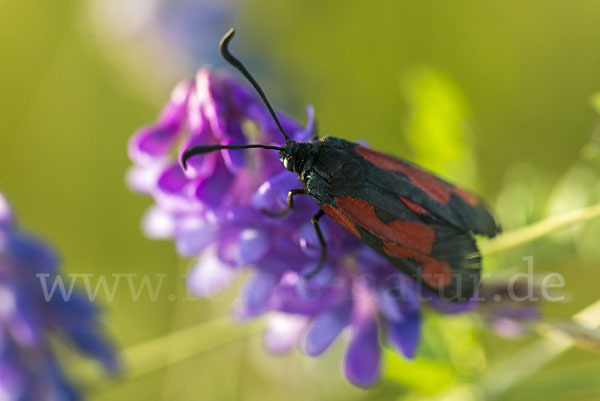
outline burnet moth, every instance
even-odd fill
[[[184,169],[188,159],[197,155],[224,149],[240,149],[259,148],[279,151],[279,157],[286,169],[297,174],[305,187],[289,190],[287,208],[278,212],[262,211],[270,216],[284,216],[292,209],[295,195],[311,195],[321,208],[311,220],[321,246],[321,258],[315,270],[307,274],[307,278],[314,276],[322,267],[326,259],[326,241],[319,227],[319,219],[326,214],[342,227],[379,253],[400,270],[431,291],[447,300],[464,301],[472,297],[479,284],[481,257],[472,234],[495,236],[500,230],[491,214],[476,196],[443,180],[422,168],[406,161],[336,137],[315,138],[309,142],[296,142],[287,135],[262,89],[241,62],[230,53],[228,46],[235,33],[232,28],[221,40],[220,51],[225,60],[242,73],[260,96],[285,140],[283,147],[257,144],[196,146],[186,150],[181,158]]]

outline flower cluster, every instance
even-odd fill
[[[189,278],[189,287],[199,296],[211,296],[227,284],[245,267],[252,267],[254,273],[242,292],[236,312],[240,318],[250,318],[269,312],[269,321],[264,336],[264,345],[273,352],[283,353],[298,345],[310,356],[320,355],[346,330],[350,335],[344,363],[345,374],[353,384],[364,387],[374,384],[380,376],[381,337],[409,358],[413,357],[420,338],[421,318],[421,289],[383,258],[345,231],[326,216],[321,221],[321,227],[328,244],[328,257],[325,267],[314,277],[305,280],[305,273],[312,271],[318,263],[320,247],[310,219],[319,209],[311,197],[298,197],[292,212],[284,218],[269,217],[263,210],[275,212],[285,209],[288,190],[302,188],[301,180],[282,166],[276,151],[256,149],[246,151],[224,150],[192,158],[184,172],[179,162],[182,152],[195,145],[258,143],[272,145],[282,144],[282,137],[264,106],[254,94],[227,76],[202,68],[194,81],[183,82],[175,90],[156,122],[137,131],[129,143],[129,153],[134,165],[127,176],[130,186],[136,190],[152,196],[156,202],[144,219],[145,230],[150,237],[173,239],[181,256],[198,258]],[[281,116],[283,128],[296,141],[309,141],[314,133],[313,110],[308,108],[308,124],[304,128],[288,116]],[[455,312],[471,308],[471,303],[449,306],[434,298],[430,305],[443,311]]]
[[[44,277],[52,284],[58,273],[57,257],[47,245],[18,229],[10,208],[4,197],[0,193],[0,400],[14,401],[29,400],[80,400],[78,392],[65,376],[50,347],[52,340],[58,337],[84,354],[98,360],[107,370],[115,371],[117,364],[111,348],[99,334],[101,330],[97,308],[85,297],[74,291],[67,300],[56,296],[49,297],[44,292],[40,277]]]

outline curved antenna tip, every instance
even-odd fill
[[[188,158],[189,160],[190,156],[187,149],[182,155],[180,161],[182,165],[184,171],[187,170]]]
[[[220,52],[223,58],[234,67],[246,78],[256,91],[262,100],[287,143],[291,140],[289,136],[285,131],[274,110],[261,87],[255,79],[241,62],[230,53],[228,46],[235,33],[235,29],[231,28],[222,38],[219,45]]]
[[[229,41],[232,39],[235,34],[235,28],[232,27],[225,33],[220,42],[220,46],[219,46],[222,50],[222,48],[227,46]]]

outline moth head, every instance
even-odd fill
[[[286,142],[279,154],[280,159],[287,170],[301,175],[307,166],[307,161],[310,160],[313,154],[313,144],[309,142],[298,142],[291,140]]]
[[[293,152],[293,146],[289,146],[286,142],[286,144],[283,149],[283,150],[280,151],[279,158],[283,164],[286,169],[292,172],[297,172],[295,171],[296,163],[295,156]]]

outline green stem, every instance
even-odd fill
[[[203,353],[209,352],[232,343],[236,342],[258,333],[263,329],[263,322],[259,319],[243,324],[235,323],[230,316],[224,316],[210,321],[201,323],[127,348],[120,354],[124,367],[124,373],[118,377],[119,381],[133,380],[154,372],[179,363]],[[78,367],[79,372],[74,372],[83,381],[97,385],[97,368],[85,364]]]
[[[493,365],[486,372],[476,383],[467,385],[454,387],[435,399],[439,400],[480,400],[491,401],[497,399],[509,389],[519,384],[575,345],[575,341],[560,331],[548,330],[543,337],[525,348]],[[600,327],[600,300],[593,303],[573,316],[573,320],[583,327],[592,329]]]
[[[180,362],[202,353],[210,351],[233,342],[238,341],[262,330],[262,326],[257,320],[243,325],[235,324],[230,316],[225,316],[187,328],[129,348],[124,351],[123,358],[126,364],[128,378],[136,378],[149,373]]]
[[[525,244],[567,227],[574,224],[583,222],[600,217],[600,204],[590,206],[549,217],[541,221],[532,224],[528,226],[510,231],[494,239],[483,242],[479,245],[482,255],[487,255],[499,252]]]

